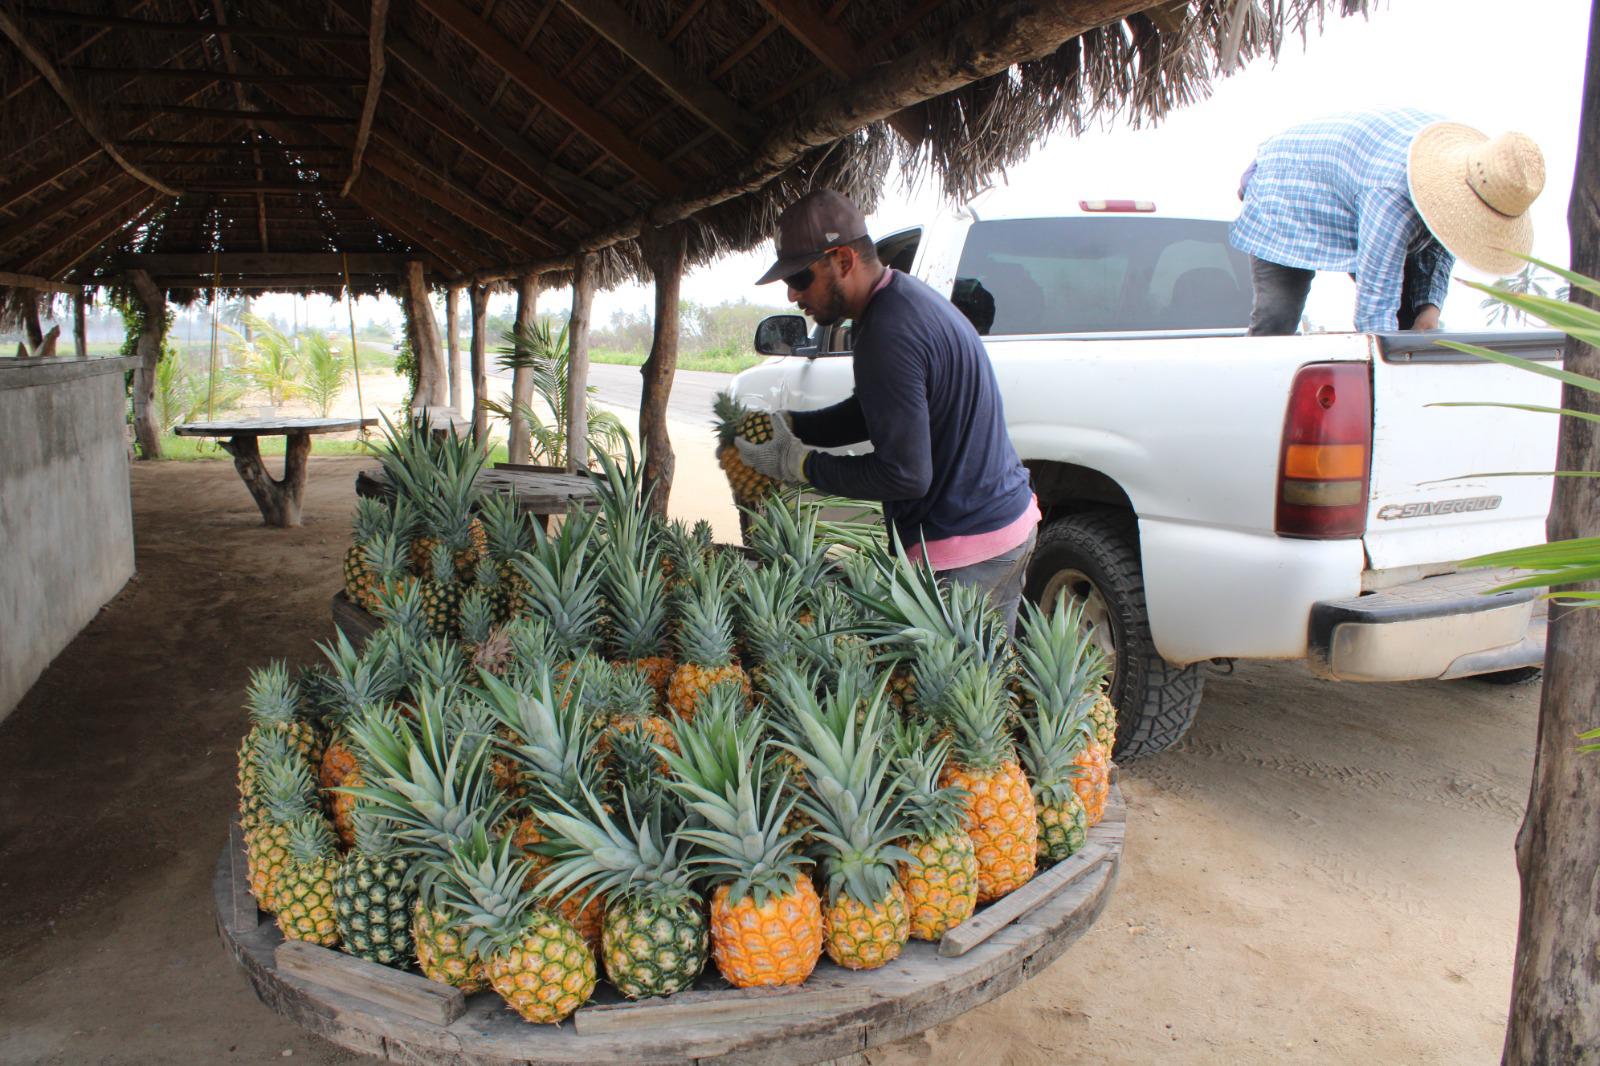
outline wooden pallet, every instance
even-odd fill
[[[867,1049],[916,1034],[995,998],[1048,965],[1092,925],[1110,897],[1120,866],[1126,816],[1120,790],[1114,785],[1105,820],[1090,831],[1081,855],[1058,865],[946,935],[949,946],[912,941],[897,961],[875,971],[850,972],[823,958],[809,982],[796,989],[757,991],[727,989],[710,966],[696,990],[661,1000],[627,1003],[606,989],[562,1027],[525,1024],[490,991],[461,999],[455,989],[337,954],[299,945],[285,948],[273,921],[250,922],[236,880],[244,867],[232,857],[237,841],[219,857],[214,886],[219,934],[264,1003],[333,1043],[390,1061],[477,1066],[626,1062],[649,1066],[687,1066],[713,1059],[731,1066],[787,1066],[855,1058]]]

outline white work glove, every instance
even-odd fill
[[[742,461],[757,472],[779,481],[806,482],[803,470],[805,459],[814,449],[803,444],[794,436],[786,413],[779,411],[772,414],[773,439],[765,444],[752,443],[742,438],[736,438],[735,443]]]

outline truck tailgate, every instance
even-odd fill
[[[1368,518],[1364,542],[1370,568],[1380,570],[1453,561],[1479,554],[1543,541],[1552,485],[1550,477],[1484,477],[1492,472],[1553,470],[1558,429],[1557,416],[1492,408],[1456,408],[1429,406],[1447,401],[1486,401],[1559,406],[1560,383],[1528,371],[1470,357],[1436,345],[1439,339],[1458,340],[1541,361],[1560,361],[1562,336],[1553,332],[1382,335],[1373,338],[1373,448]]]

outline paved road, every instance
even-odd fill
[[[697,424],[709,422],[714,394],[725,387],[733,375],[720,373],[685,371],[681,370],[676,373],[669,403],[668,420]],[[598,399],[606,405],[634,409],[639,408],[642,383],[639,367],[611,364],[590,364],[590,381],[598,390]],[[496,369],[492,375],[510,381],[510,372]]]

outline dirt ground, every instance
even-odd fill
[[[1129,833],[1120,885],[1097,925],[1048,970],[1000,999],[919,1037],[869,1053],[872,1064],[1175,1063],[1377,1062],[1462,1063],[1497,1059],[1509,986],[1518,897],[1511,845],[1528,788],[1538,685],[1503,688],[1472,682],[1357,687],[1316,682],[1299,666],[1265,664],[1211,677],[1197,727],[1176,751],[1124,767]],[[311,1036],[260,1005],[216,938],[209,889],[229,813],[247,670],[273,657],[308,662],[330,630],[327,599],[337,588],[358,459],[313,459],[303,529],[266,529],[229,463],[139,464],[133,474],[138,576],[62,654],[0,730],[0,1063],[368,1062]],[[692,517],[704,500],[723,530],[732,513],[714,467],[682,453],[673,511]]]

